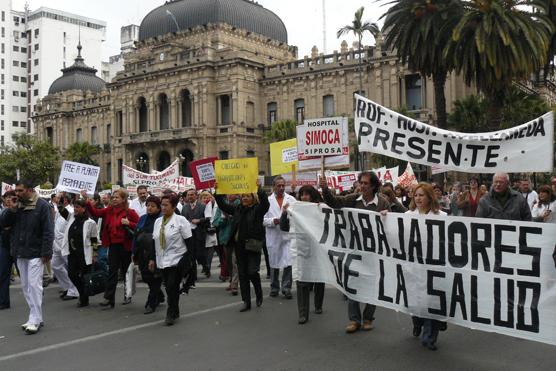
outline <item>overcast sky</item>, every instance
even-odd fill
[[[27,0],[31,10],[44,6],[105,21],[107,25],[107,38],[104,44],[103,59],[107,60],[110,55],[118,54],[120,46],[120,27],[130,24],[135,24],[139,25],[143,17],[151,10],[163,4],[164,0]],[[323,52],[323,31],[322,0],[257,0],[260,4],[276,13],[284,22],[288,31],[289,44],[298,46],[300,59],[305,55],[310,55],[310,50],[315,44]],[[336,31],[344,25],[351,23],[355,12],[360,6],[365,5],[364,19],[376,22],[384,12],[386,8],[372,0],[326,0],[326,20],[327,52],[339,51],[341,40],[336,39]],[[26,0],[12,0],[15,10],[23,10]],[[374,44],[372,37],[368,35],[362,40],[365,45]],[[351,36],[342,37],[350,44],[356,39]]]

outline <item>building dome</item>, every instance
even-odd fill
[[[75,62],[72,66],[62,69],[63,75],[53,82],[49,89],[49,95],[65,91],[75,90],[90,91],[97,93],[105,89],[106,85],[105,81],[95,75],[97,70],[86,65],[81,55],[82,46],[79,42],[77,49],[78,49],[78,55],[75,60]]]
[[[224,23],[256,33],[281,42],[287,43],[287,30],[281,19],[271,11],[256,3],[249,0],[173,0],[151,11],[141,22],[138,40],[143,41],[149,38],[164,35],[168,33],[213,23]]]

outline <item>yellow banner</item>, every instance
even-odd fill
[[[293,169],[297,170],[298,159],[297,158],[297,139],[295,138],[289,140],[273,143],[270,144],[271,170],[271,175],[279,175],[292,172]]]
[[[253,193],[257,193],[258,167],[258,158],[241,158],[243,159],[217,160],[215,163],[215,174],[218,194],[232,194]]]

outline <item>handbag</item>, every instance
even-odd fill
[[[245,241],[245,248],[247,251],[260,254],[263,248],[263,242],[255,239],[249,239]]]
[[[89,296],[94,296],[105,291],[106,283],[108,279],[108,273],[99,267],[95,264],[91,273],[84,275],[84,284],[86,287],[86,291]]]
[[[135,269],[135,265],[132,261],[132,263],[130,263],[125,276],[124,294],[125,298],[131,298],[136,292],[136,279],[137,273]]]

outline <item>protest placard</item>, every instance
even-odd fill
[[[350,164],[350,160],[349,155],[340,155],[336,156],[332,156],[324,157],[325,167],[327,169],[334,169],[349,168]],[[311,157],[313,158],[301,159],[298,160],[298,171],[320,170],[322,166],[322,161],[321,157]]]
[[[532,121],[513,128],[487,133],[461,133],[444,130],[401,115],[366,98],[356,94],[355,129],[360,152],[373,152],[408,161],[429,166],[439,166],[447,170],[477,173],[512,172],[549,172],[553,170],[554,150],[553,145],[554,137],[554,120],[552,111]]]
[[[215,171],[218,194],[230,194],[253,193],[257,193],[258,167],[258,158],[241,158],[243,159],[217,160],[215,163]]]
[[[295,138],[284,141],[276,142],[270,144],[271,175],[279,175],[291,172],[293,168],[297,169],[298,158],[297,147],[297,140]]]
[[[289,209],[292,241],[293,279],[306,282],[322,282],[335,286],[351,299],[360,302],[374,304],[416,316],[450,322],[458,325],[552,344],[556,344],[556,286],[554,282],[555,270],[552,253],[556,239],[556,225],[551,223],[538,223],[476,218],[390,213],[386,216],[360,209],[333,209],[312,203],[299,202]]]
[[[194,182],[195,186],[197,190],[212,188],[214,187],[215,177],[214,168],[214,164],[218,157],[211,157],[209,158],[203,159],[191,162],[189,166]]]
[[[179,176],[179,163],[177,158],[172,164],[162,171],[155,174],[148,174],[134,169],[128,166],[124,165],[122,167],[123,183],[125,186],[130,185],[144,185],[150,187],[163,187],[167,183],[171,182]]]
[[[79,194],[81,190],[85,190],[91,197],[95,191],[96,185],[100,172],[100,168],[97,166],[79,163],[65,160],[62,164],[61,170],[56,188],[60,192],[66,192]]]
[[[42,189],[38,186],[34,188],[36,189],[35,190],[41,199],[42,198],[48,200],[50,200],[51,196],[57,193],[57,189]]]
[[[349,155],[348,121],[347,117],[331,117],[329,118],[321,118],[308,120],[304,120],[303,125],[296,126],[297,134],[297,142],[298,156],[299,160],[314,157],[345,155]]]
[[[2,187],[1,194],[2,196],[7,192],[11,190],[15,189],[15,186],[11,185],[7,183],[2,182]]]

